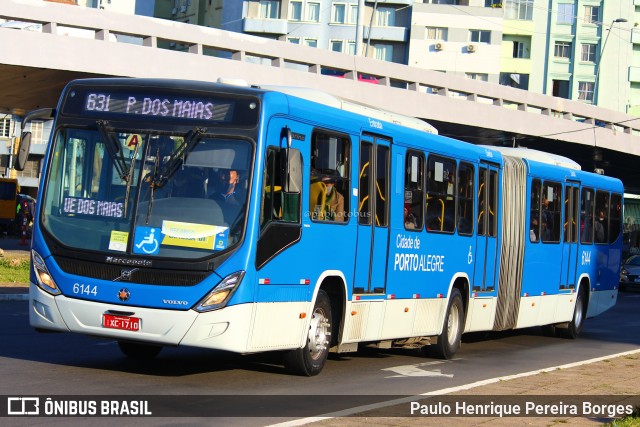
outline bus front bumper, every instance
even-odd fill
[[[53,296],[45,292],[32,282],[30,286],[30,297],[29,316],[31,326],[37,329],[66,332],[72,332],[118,340],[136,341],[170,346],[185,345],[243,353],[248,352],[247,345],[253,304],[244,304],[204,313],[199,313],[193,310],[165,310],[100,303],[67,297],[63,295]],[[104,313],[124,313],[139,320],[139,329],[134,331],[109,328],[104,326]]]

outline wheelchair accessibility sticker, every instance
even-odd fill
[[[133,253],[153,255],[158,254],[160,247],[160,242],[162,239],[162,233],[160,228],[139,226],[136,229],[134,237]]]

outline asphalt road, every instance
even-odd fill
[[[357,395],[379,395],[383,398],[420,394],[462,385],[485,379],[520,373],[628,351],[640,347],[640,293],[620,293],[617,306],[599,317],[588,320],[580,340],[570,340],[544,336],[539,328],[505,333],[477,334],[466,337],[455,360],[443,361],[425,357],[417,350],[384,350],[366,349],[358,353],[332,357],[318,377],[308,378],[287,375],[281,364],[280,355],[276,353],[243,356],[190,348],[165,348],[156,360],[144,363],[128,360],[119,352],[116,342],[71,334],[43,334],[34,332],[28,324],[27,302],[2,302],[0,308],[0,395],[158,395],[187,395],[203,399],[219,396],[219,402],[228,402],[228,397],[252,395],[295,396],[308,395],[303,412],[306,416],[327,412],[326,405],[331,403],[330,396],[338,396],[343,403],[358,405]],[[263,418],[234,419],[234,425],[265,425]],[[251,405],[268,404],[254,400],[238,408],[238,415],[251,414]],[[291,403],[301,404],[302,400],[289,397],[279,401],[283,408],[289,408]],[[135,425],[159,425],[149,419],[137,419]],[[271,402],[274,416],[279,416],[278,403]],[[134,419],[121,419],[121,425],[134,425]],[[107,419],[97,419],[93,425],[107,425]],[[221,426],[230,420],[219,420]],[[268,424],[283,418],[271,419]]]

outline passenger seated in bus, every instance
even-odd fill
[[[404,209],[404,220],[405,228],[408,229],[417,229],[418,227],[417,223],[417,219],[413,213],[411,212],[409,207],[405,206]]]
[[[330,221],[341,222],[345,222],[344,202],[344,198],[335,187],[335,179],[333,175],[322,177],[322,181],[326,186],[326,195],[325,204],[322,209],[324,214],[324,219]]]
[[[539,225],[537,217],[533,217],[531,218],[530,237],[530,241],[533,242],[537,242],[538,240],[538,233]]]
[[[604,227],[605,219],[604,211],[599,210],[598,217],[594,224],[594,239],[596,243],[605,243],[605,231]]]

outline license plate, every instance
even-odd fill
[[[125,330],[130,331],[139,331],[140,327],[140,319],[136,317],[132,317],[119,315],[103,314],[103,327],[113,329]]]

